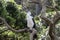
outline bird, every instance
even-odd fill
[[[31,31],[34,27],[35,30],[36,27],[35,22],[33,16],[32,16],[30,11],[28,9],[26,18],[27,20],[27,26]]]
[[[27,26],[30,30],[30,33],[33,33],[33,30],[36,31],[36,27],[35,22],[33,16],[32,16],[30,11],[28,9],[26,18],[27,20]],[[36,38],[37,38],[37,34],[34,34],[33,36],[33,40]]]

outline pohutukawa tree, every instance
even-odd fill
[[[2,0],[0,1],[0,20],[3,21],[1,22],[3,24],[8,27],[6,27],[6,30],[10,30],[14,32],[20,33],[20,32],[30,32],[30,29],[29,28],[28,29],[26,25],[28,24],[26,23],[26,14],[23,12],[22,11],[18,10],[17,6],[15,5],[15,3],[7,2],[7,5],[5,5]],[[34,4],[40,4],[41,5],[42,9],[41,9],[41,13],[40,13],[41,15],[37,16],[46,22],[46,24],[48,24],[49,27],[49,33],[48,34],[49,34],[49,36],[50,36],[51,40],[59,40],[58,37],[56,36],[56,34],[55,34],[55,26],[58,20],[60,20],[60,13],[56,7],[57,7],[55,0],[52,0],[51,1],[49,0],[49,3],[51,3],[51,5],[49,5],[47,4],[48,0],[39,0],[39,2],[36,0],[34,1],[34,0],[33,1],[31,0],[30,2],[27,3],[34,3]],[[51,18],[49,18],[46,16],[46,10],[47,10],[47,8],[53,9],[57,13],[54,15],[54,17]],[[32,30],[32,33],[30,33],[30,40],[35,40],[34,36],[37,33],[36,29],[33,28]],[[25,7],[27,7],[26,4]],[[5,14],[3,15],[3,14]],[[13,26],[15,26],[13,27]],[[18,27],[16,28],[16,27]],[[52,2],[51,2],[52,1]],[[5,5],[5,6],[4,5]],[[22,14],[23,14],[23,15]],[[3,23],[2,22],[3,22]]]
[[[23,10],[22,12],[22,8],[20,11],[17,7],[17,4],[16,4],[12,2],[7,2],[7,5],[6,3],[5,7],[3,3],[5,3],[1,0],[0,5],[1,5],[0,8],[1,8],[0,11],[1,11],[0,15],[0,19],[3,23],[6,27],[7,25],[6,30],[3,31],[10,30],[17,33],[24,32],[30,32],[30,30],[31,29],[27,28],[26,18],[26,14]],[[30,34],[32,34],[32,37],[31,36],[30,40],[32,40],[35,38],[33,37],[36,33],[36,30],[34,29],[32,30],[35,30],[31,32],[34,32]],[[3,15],[3,11],[4,13],[6,15]],[[32,38],[32,39],[31,39],[31,38]]]

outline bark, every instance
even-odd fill
[[[28,33],[30,29],[26,28],[17,30],[13,29],[6,21],[4,18],[0,17],[0,21],[1,19],[6,26],[7,26],[6,29],[1,32],[1,33],[5,31],[10,30],[17,33],[23,32],[27,31]],[[33,36],[38,33],[37,32],[35,29],[32,29],[32,33],[30,33],[30,40],[34,40],[32,39],[36,40],[35,39]]]
[[[57,9],[55,8],[56,5],[54,0],[52,0],[53,1],[53,6],[50,7],[50,6],[48,6],[46,5],[46,7],[52,8],[51,9],[53,9],[54,11],[56,11],[56,15],[54,15],[54,17],[52,19],[49,19],[49,18],[43,16],[41,18],[48,23],[47,24],[49,24],[50,28],[49,28],[49,36],[50,36],[51,40],[56,40],[57,39],[57,36],[55,35],[55,25],[59,19],[60,20],[60,14]],[[43,9],[44,11],[41,12],[44,13],[47,12],[45,11],[46,9],[45,10]],[[45,11],[45,12],[44,11]],[[44,14],[43,15],[44,15]]]
[[[32,33],[30,33],[30,40],[35,40],[37,38],[34,38],[34,35],[38,33],[37,32],[36,29],[32,29]]]
[[[55,34],[55,24],[56,24],[59,19],[60,21],[60,14],[56,8],[55,7],[56,5],[54,0],[52,0],[53,2],[53,6],[50,7],[46,5],[47,1],[48,0],[41,0],[41,3],[37,1],[33,1],[29,3],[33,3],[40,4],[42,5],[41,16],[40,16],[46,23],[47,21],[47,25],[48,23],[50,28],[49,29],[49,35],[51,39],[52,40],[56,40],[57,36]],[[4,18],[0,17],[0,21],[1,19],[7,27],[7,29],[13,31],[14,32],[18,32],[18,33],[26,31],[29,32],[29,29],[27,28],[16,30],[11,27],[6,21]],[[46,14],[46,7],[48,7],[56,11],[56,15],[53,15],[55,16],[51,19],[47,18],[45,12]],[[30,40],[31,40],[35,39],[33,37],[33,35],[37,33],[38,32],[34,29],[33,29],[31,34],[30,32]],[[27,5],[23,3],[23,6],[25,6]]]
[[[0,17],[0,21],[1,19],[5,25],[6,25],[8,29],[14,32],[19,32],[28,31],[28,29],[26,28],[18,30],[13,29],[6,21],[4,18]]]
[[[47,22],[47,25],[48,23],[50,27],[49,30],[49,35],[51,39],[52,40],[56,40],[57,36],[55,34],[55,24],[58,23],[56,22],[60,20],[60,13],[57,11],[55,16],[51,19],[49,19],[45,17],[41,17],[43,20]]]
[[[46,23],[47,21],[47,25],[48,23],[50,28],[49,29],[49,35],[51,39],[52,40],[56,40],[57,36],[55,34],[55,25],[58,20],[60,20],[60,15],[56,8],[55,9],[56,3],[55,5],[55,0],[51,0],[53,1],[53,5],[51,6],[47,6],[46,4],[47,0],[43,1],[45,0],[41,0],[42,8],[41,12],[41,16],[40,16]],[[47,18],[45,12],[46,14],[46,7],[48,7],[54,10],[55,12],[56,10],[56,15],[52,18],[51,19]]]

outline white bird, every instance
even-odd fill
[[[31,16],[31,12],[29,10],[27,13],[27,17],[26,15],[27,19],[27,27],[30,28],[31,31],[34,25],[34,23],[32,19],[34,17]]]

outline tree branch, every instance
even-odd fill
[[[6,21],[4,18],[0,17],[0,18],[4,23],[7,27],[8,29],[14,32],[22,32],[30,30],[26,28],[18,30],[13,29]]]
[[[0,17],[0,20],[4,21],[3,22],[7,27],[7,29],[3,31],[9,30],[8,29],[14,32],[19,32],[17,33],[27,31],[28,33],[29,29],[28,28],[20,29],[21,30],[16,30],[14,29],[10,26],[9,25],[5,20],[4,18]],[[38,32],[34,29],[33,29],[31,34],[30,35],[30,40],[33,40],[35,38],[33,36]]]
[[[47,22],[48,24],[53,23],[52,20],[46,17],[40,16],[43,20]]]
[[[34,2],[30,1],[29,3],[30,3],[41,4],[38,2]]]
[[[30,33],[30,40],[35,40],[37,38],[34,38],[34,35],[37,35],[37,30],[33,28],[32,31],[32,33]]]
[[[54,10],[54,12],[55,10],[57,14],[58,13],[58,9],[56,9],[56,7],[46,5],[46,7]]]
[[[54,30],[55,26],[54,24],[50,24],[49,27],[50,25],[49,31],[49,35],[51,39],[52,40],[56,39],[55,38],[55,28]]]
[[[59,19],[60,21],[60,13],[57,13],[53,18],[54,24],[56,24]]]

